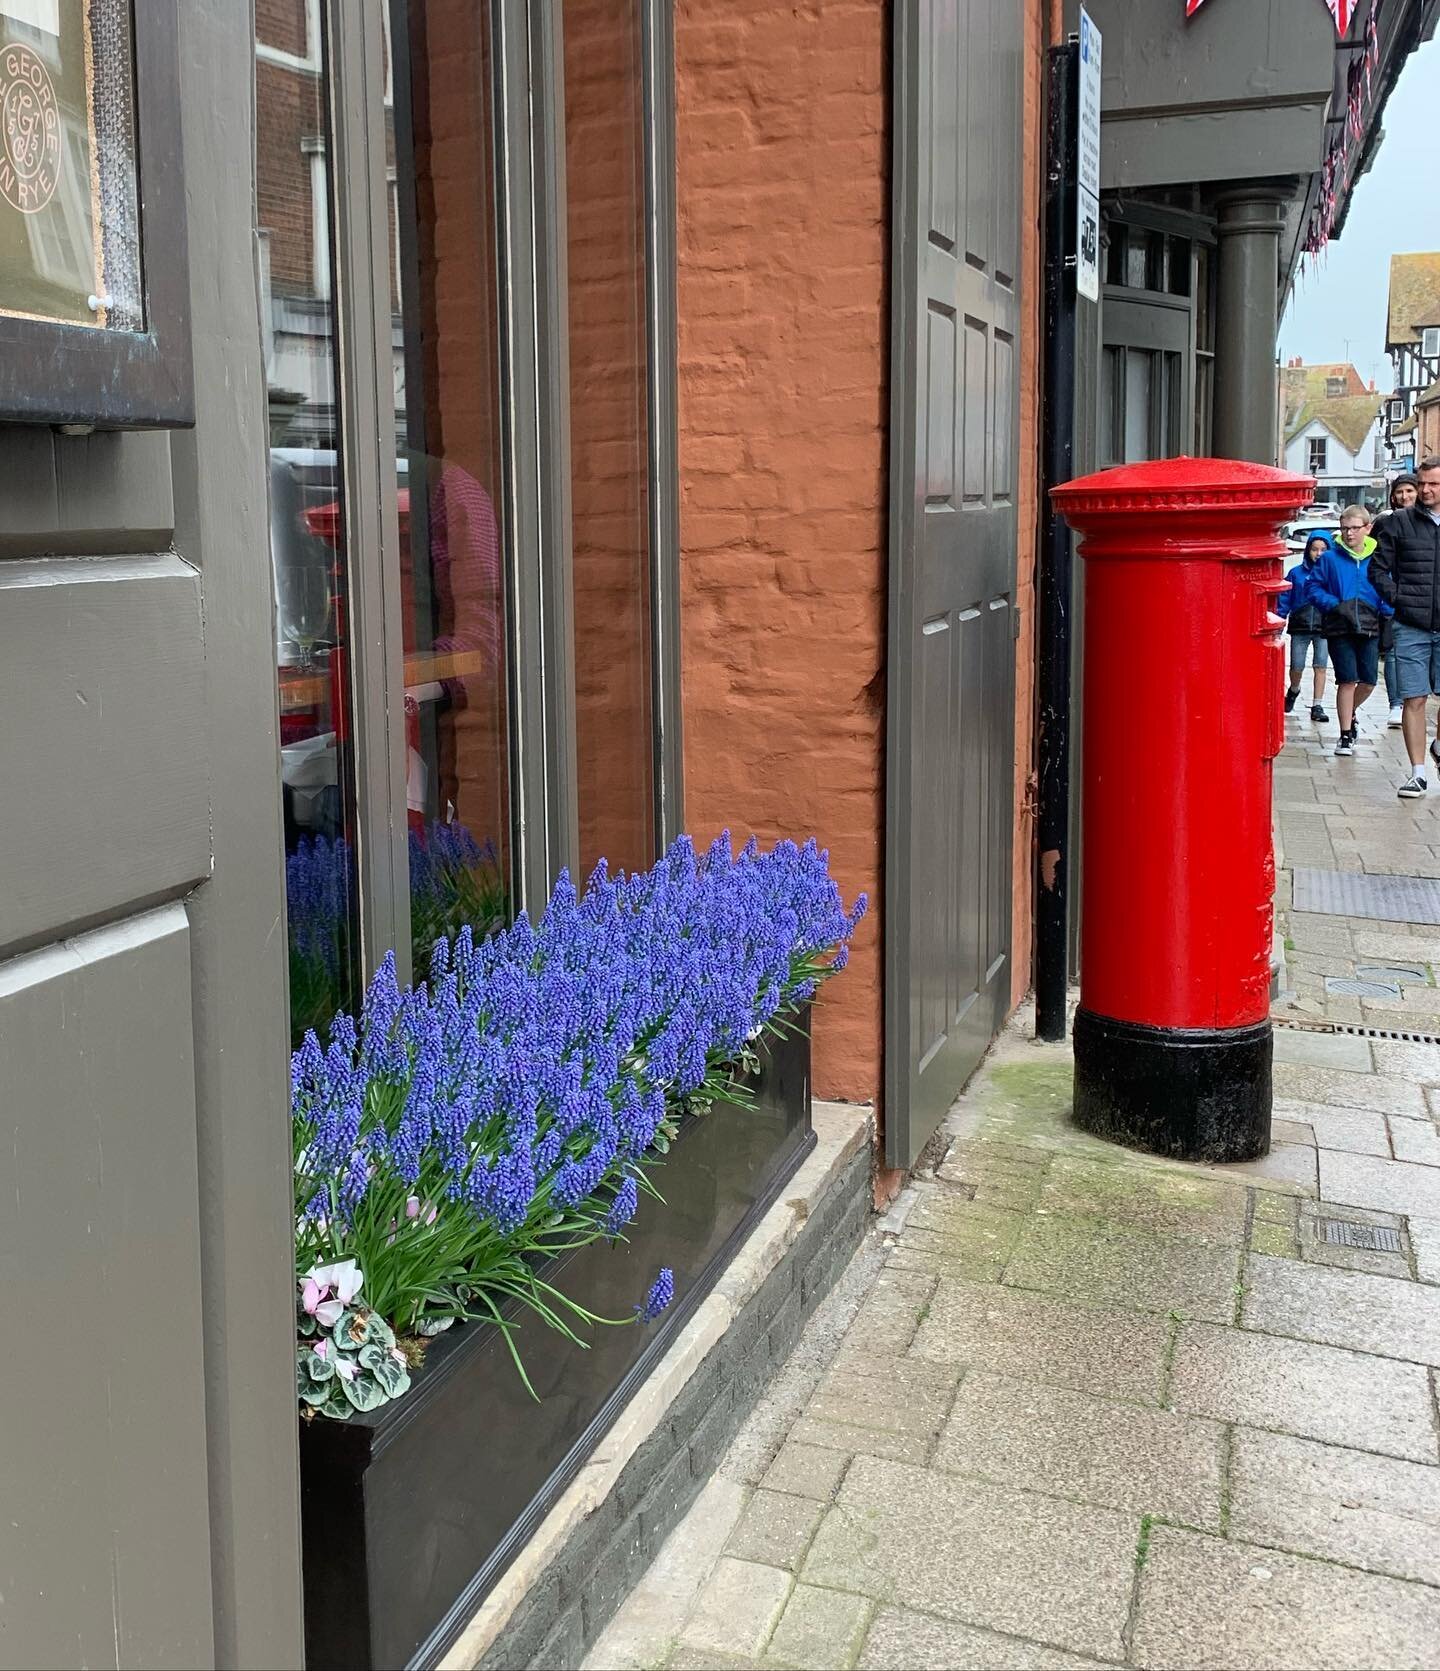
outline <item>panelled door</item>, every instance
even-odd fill
[[[896,8],[896,54],[887,808],[886,1153],[891,1165],[913,1162],[1004,1020],[1010,988],[1018,369],[1023,0],[913,0]]]

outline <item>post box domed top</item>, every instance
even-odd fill
[[[1164,460],[1124,465],[1061,484],[1050,490],[1057,510],[1078,531],[1111,525],[1117,517],[1156,515],[1167,518],[1212,517],[1238,513],[1245,521],[1283,521],[1312,500],[1315,486],[1313,478],[1246,461],[1212,458],[1178,457]]]

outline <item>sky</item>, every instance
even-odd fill
[[[1393,380],[1385,345],[1389,261],[1392,253],[1440,249],[1440,200],[1433,183],[1436,155],[1436,97],[1440,87],[1440,39],[1439,35],[1412,55],[1402,70],[1384,114],[1384,135],[1367,174],[1356,185],[1342,236],[1299,278],[1281,325],[1279,345],[1281,364],[1297,354],[1308,363],[1351,360],[1364,378],[1388,392]]]

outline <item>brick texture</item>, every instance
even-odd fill
[[[873,899],[847,974],[816,1010],[816,1094],[879,1103],[882,1079],[881,909],[884,833],[888,418],[891,8],[879,0],[734,0],[725,7],[679,0],[676,9],[682,586],[687,822],[701,841],[728,823],[737,837],[817,834],[848,897],[863,888]],[[1029,984],[1032,842],[1028,789],[1032,766],[1038,340],[1041,0],[1025,0],[1026,15],[1020,520],[1013,991],[1016,1000]]]
[[[820,836],[847,897],[865,888],[878,903],[883,845],[888,213],[889,8],[880,0],[734,0],[726,6],[683,0],[676,5],[682,594],[687,823],[702,842],[728,822],[737,837]],[[881,994],[878,907],[860,928],[849,973],[817,1008],[816,1095],[879,1100]]]

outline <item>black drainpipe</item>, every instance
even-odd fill
[[[1076,323],[1075,233],[1077,213],[1079,47],[1074,39],[1048,51],[1047,148],[1044,243],[1044,355],[1042,408],[1042,469],[1038,563],[1037,772],[1038,782],[1035,974],[1037,1036],[1044,1041],[1061,1041],[1066,1035],[1069,962],[1068,949],[1069,897],[1067,855],[1070,809],[1072,542],[1069,529],[1052,509],[1049,489],[1072,478],[1074,449]]]

